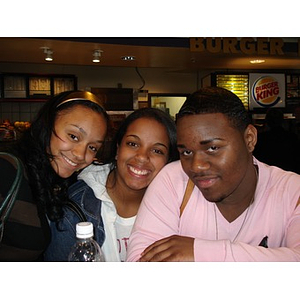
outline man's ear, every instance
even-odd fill
[[[255,146],[257,142],[257,129],[251,124],[249,124],[246,129],[244,133],[244,138],[249,151],[250,152],[252,153],[254,150]]]

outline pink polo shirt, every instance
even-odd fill
[[[249,209],[247,217],[243,226],[234,243],[233,242],[243,223],[247,210],[235,220],[230,223],[225,219],[214,204],[207,201],[202,195],[199,189],[195,187],[181,218],[179,216],[179,210],[188,179],[181,166],[180,161],[173,162],[164,167],[162,171],[157,175],[148,188],[141,205],[129,241],[127,256],[127,261],[137,261],[145,248],[154,242],[168,236],[175,235],[194,237],[194,261],[300,261],[300,208],[297,204],[300,194],[300,175],[282,170],[259,162],[254,157],[254,163],[258,165],[259,171],[259,177],[255,195],[255,200]],[[266,235],[268,239],[268,248],[258,246]]]

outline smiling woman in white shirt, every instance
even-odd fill
[[[88,220],[94,224],[95,238],[102,248],[106,261],[112,262],[125,261],[126,257],[128,240],[143,196],[148,186],[161,169],[168,163],[179,158],[176,143],[176,127],[174,122],[168,114],[156,108],[142,108],[131,113],[120,126],[113,141],[109,160],[105,164],[97,165],[91,165],[79,174],[77,184],[81,188],[70,189],[75,196],[77,189],[89,189],[89,197],[81,196],[72,198],[80,207]],[[67,261],[68,250],[75,241],[75,226],[78,221],[70,210],[65,210],[65,216],[57,227],[52,223],[52,241],[46,253],[46,260],[53,261]]]

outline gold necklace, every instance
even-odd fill
[[[254,194],[248,207],[244,218],[241,226],[238,232],[232,242],[235,242],[240,233],[241,232],[244,225],[246,221],[247,217],[249,213],[250,208],[254,201],[254,198],[255,192],[254,190]],[[218,225],[216,210],[216,205],[214,202],[214,208],[215,224],[216,240],[219,240]],[[257,168],[258,167],[254,166],[256,177],[256,185],[257,187],[258,177],[258,173]],[[256,191],[256,186],[255,189]]]

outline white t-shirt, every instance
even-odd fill
[[[128,242],[129,238],[136,216],[135,216],[128,218],[124,218],[117,215],[116,221],[115,223],[116,233],[117,243],[121,260],[123,263],[126,259],[126,257]]]
[[[107,164],[105,165],[91,165],[87,167],[79,174],[78,178],[84,180],[93,190],[96,197],[102,201],[101,214],[103,220],[105,232],[105,239],[102,247],[101,247],[107,262],[116,262],[123,261],[127,251],[127,242],[133,226],[136,216],[124,219],[119,217],[114,204],[107,192],[106,187],[107,176],[111,170],[111,164]]]

